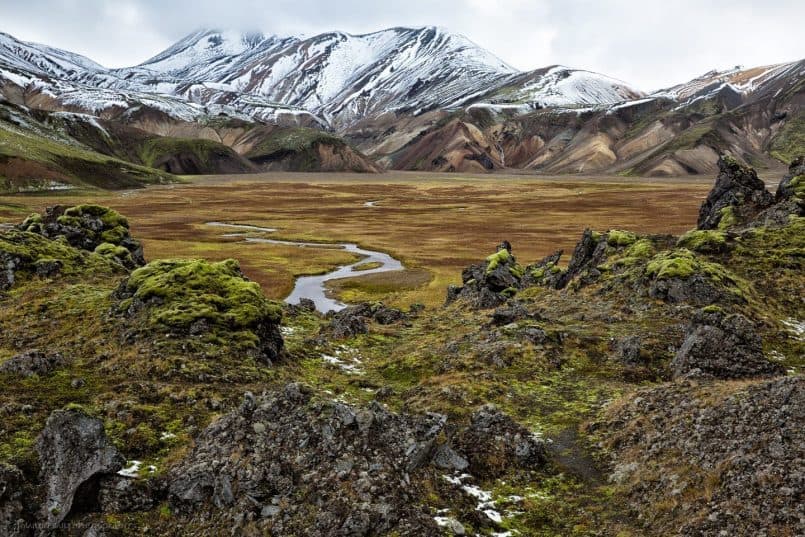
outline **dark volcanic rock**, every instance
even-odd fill
[[[563,275],[562,271],[558,269],[557,265],[563,254],[563,250],[559,250],[535,263],[527,266],[524,273],[523,282],[523,286],[540,285],[548,287],[556,288],[559,280]]]
[[[629,483],[626,493],[633,507],[649,525],[646,535],[715,536],[805,535],[805,503],[801,500],[805,486],[805,377],[795,376],[758,381],[748,386],[727,383],[702,386],[694,382],[677,382],[639,391],[617,407],[606,423],[595,429],[606,438],[614,460],[613,482]],[[662,509],[669,504],[675,505],[673,510]]]
[[[140,480],[118,475],[103,476],[99,481],[97,489],[97,506],[101,512],[110,513],[120,513],[146,511],[154,508],[163,491],[155,490],[154,480]]]
[[[291,383],[283,390],[261,398],[247,398],[239,411],[228,414],[208,427],[200,436],[190,456],[171,471],[168,501],[178,515],[191,515],[212,532],[234,529],[240,524],[249,523],[259,534],[329,536],[356,536],[383,535],[393,530],[403,534],[437,535],[438,531],[431,516],[420,508],[423,493],[417,484],[417,477],[432,455],[437,437],[446,425],[444,416],[433,414],[418,417],[391,413],[375,402],[365,409],[339,403],[313,400],[303,387]],[[449,464],[460,464],[457,459],[443,454],[439,458]]]
[[[0,365],[0,373],[10,374],[25,377],[30,377],[35,375],[44,376],[49,374],[59,367],[65,364],[65,360],[61,354],[57,353],[48,354],[34,349],[15,356]]]
[[[42,235],[50,239],[62,237],[73,247],[84,250],[93,251],[104,244],[122,247],[123,255],[111,254],[121,263],[129,268],[145,265],[142,245],[130,236],[128,221],[116,212],[105,207],[90,205],[83,205],[74,207],[55,206],[47,208],[44,214],[30,216],[17,229]]]
[[[723,156],[718,160],[719,172],[715,184],[700,209],[698,220],[698,229],[717,229],[722,222],[725,209],[733,212],[734,223],[742,223],[754,217],[773,203],[773,196],[767,191],[763,182],[752,168],[745,167],[729,156]]]
[[[789,167],[789,172],[779,183],[775,198],[778,202],[792,198],[797,194],[794,179],[797,177],[805,175],[805,157],[801,156],[792,161]]]
[[[641,338],[638,336],[628,336],[617,341],[614,346],[616,359],[623,364],[631,366],[637,365],[641,362],[642,342]]]
[[[374,321],[382,325],[389,325],[407,319],[406,314],[397,309],[388,307],[380,303],[362,303],[357,305],[348,307],[334,314],[330,324],[327,329],[334,339],[344,339],[368,332],[367,321]]]
[[[11,253],[0,250],[0,291],[4,291],[10,289],[14,284],[16,280],[15,273],[22,267],[24,262],[22,258]]]
[[[123,467],[125,460],[107,438],[101,420],[89,416],[78,410],[54,411],[49,418],[36,443],[36,449],[39,455],[41,470],[40,478],[44,484],[46,495],[42,504],[40,516],[44,528],[53,528],[60,524],[70,512],[77,492],[81,486],[91,488],[92,481],[109,474],[113,474]]]
[[[455,440],[455,447],[469,460],[469,472],[479,477],[491,477],[501,474],[507,467],[519,467],[525,469],[536,469],[548,462],[548,454],[544,441],[492,405],[484,405],[472,415],[470,426],[459,434]]]
[[[589,229],[585,229],[581,239],[576,246],[566,271],[557,276],[555,286],[558,289],[564,288],[572,280],[580,277],[580,283],[585,284],[595,280],[600,274],[595,267],[601,264],[606,257],[607,241],[606,235],[598,234]]]
[[[713,280],[701,274],[695,274],[685,278],[676,277],[665,279],[656,279],[651,282],[649,288],[649,296],[670,303],[681,303],[686,302],[698,306],[703,306],[715,303],[727,303],[739,301],[740,297],[730,293],[725,289],[714,284]]]
[[[2,463],[0,463],[0,535],[11,537],[21,537],[26,534],[25,523],[23,516],[24,511],[22,490],[24,481],[22,473],[16,468]]]
[[[686,376],[710,376],[726,379],[780,375],[784,373],[784,369],[779,365],[769,361],[763,356],[762,341],[753,324],[746,318],[740,314],[726,315],[719,311],[700,311],[694,318],[688,328],[685,339],[671,364],[675,378]]]
[[[474,309],[486,309],[502,305],[518,289],[522,287],[523,273],[523,268],[517,264],[516,258],[511,252],[511,244],[507,241],[503,241],[498,247],[497,252],[489,256],[484,263],[470,265],[462,271],[462,287],[449,286],[447,290],[446,304],[451,303],[460,299]]]
[[[805,157],[799,157],[790,164],[789,173],[785,175],[779,184],[775,198],[775,204],[760,215],[757,219],[757,224],[764,225],[783,226],[788,224],[790,215],[795,215],[800,217],[805,216],[805,196],[803,196],[803,188],[805,188]]]
[[[509,306],[503,306],[496,309],[492,315],[492,324],[500,326],[505,325],[526,319],[531,318],[531,316],[527,309],[522,304],[516,303]]]

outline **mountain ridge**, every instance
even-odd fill
[[[137,66],[108,69],[82,56],[0,34],[0,95],[13,104],[39,110],[88,114],[132,126],[160,136],[173,135],[223,142],[240,151],[240,134],[225,142],[212,126],[227,120],[284,127],[310,127],[336,133],[387,169],[486,172],[514,167],[552,173],[605,173],[661,175],[711,173],[720,153],[729,152],[745,162],[762,167],[774,166],[773,159],[785,162],[801,151],[803,143],[797,135],[802,116],[805,61],[709,72],[690,80],[646,95],[623,81],[598,73],[557,65],[521,72],[465,37],[435,26],[393,28],[357,35],[336,31],[305,37],[206,29],[195,31]]]

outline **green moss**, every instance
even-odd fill
[[[654,245],[650,239],[640,239],[632,244],[625,252],[625,256],[629,257],[642,259],[646,259],[650,257],[654,254]]]
[[[721,251],[726,245],[726,235],[723,231],[717,230],[692,230],[681,236],[677,243],[677,246],[687,248],[694,251],[707,253]]]
[[[153,323],[173,328],[187,328],[197,321],[204,320],[213,325],[238,330],[253,328],[267,320],[278,324],[281,318],[281,307],[265,298],[258,284],[243,278],[237,261],[231,259],[213,264],[203,260],[162,260],[154,262],[133,272],[127,283],[128,289],[133,292],[135,297],[143,301],[158,300],[152,303],[150,318]]]
[[[38,265],[55,261],[61,263],[60,275],[65,276],[106,276],[119,272],[121,268],[115,263],[111,263],[102,256],[92,254],[72,247],[62,238],[51,240],[35,233],[13,230],[0,235],[0,251],[18,258],[22,261],[17,273],[18,280],[27,273],[32,273]]]
[[[611,246],[620,247],[632,245],[637,241],[637,235],[629,231],[615,230],[610,230],[607,235],[607,243]]]
[[[678,251],[664,252],[654,257],[648,264],[645,271],[650,275],[658,279],[685,278],[689,277],[697,273],[698,266],[692,253],[686,250],[676,250]]]
[[[74,217],[79,217],[87,216],[100,218],[106,228],[113,228],[117,226],[122,226],[128,228],[129,225],[127,219],[114,210],[104,206],[89,204],[85,204],[72,207],[66,209],[63,216],[59,218],[59,223],[64,223]]]
[[[490,274],[501,265],[509,264],[508,269],[510,273],[519,279],[523,277],[525,273],[525,269],[518,264],[510,262],[514,259],[506,249],[502,249],[486,258],[487,263],[486,274]]]
[[[720,217],[718,225],[718,230],[724,231],[733,226],[737,224],[737,218],[735,214],[734,208],[731,206],[721,208],[720,213]]]
[[[109,243],[101,243],[93,252],[105,258],[114,260],[118,260],[130,265],[134,263],[130,252],[124,247]]]
[[[720,306],[716,305],[712,304],[714,305],[709,305],[703,308],[704,313],[721,313],[724,311]]]
[[[502,249],[495,253],[491,255],[486,258],[487,264],[486,273],[488,274],[497,269],[500,265],[508,262],[511,258],[511,254],[506,249]]]
[[[794,192],[794,196],[801,199],[805,198],[805,175],[799,175],[792,178],[789,184]]]
[[[646,274],[659,280],[677,278],[684,279],[698,274],[708,278],[714,283],[728,287],[735,295],[744,296],[748,291],[748,284],[730,272],[722,265],[704,260],[697,257],[689,250],[683,248],[660,253],[653,257],[646,267]]]
[[[519,290],[513,287],[508,287],[501,292],[501,294],[508,297],[512,297],[516,295],[518,291]]]

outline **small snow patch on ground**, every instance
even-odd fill
[[[126,477],[131,477],[135,478],[138,477],[142,462],[137,460],[132,460],[127,462],[128,466],[124,468],[117,472],[119,476],[120,475]]]
[[[781,321],[782,323],[793,336],[796,340],[801,342],[805,340],[805,322],[793,318],[789,318]]]
[[[362,361],[356,350],[344,347],[340,347],[331,354],[322,354],[321,357],[326,363],[337,367],[348,374],[361,375],[365,373],[362,367]]]

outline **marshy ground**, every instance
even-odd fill
[[[568,258],[583,229],[628,229],[643,233],[681,233],[695,226],[697,212],[713,181],[708,177],[695,178],[641,179],[603,176],[541,177],[518,175],[464,175],[393,172],[380,175],[280,173],[188,178],[188,183],[119,193],[75,191],[0,197],[0,221],[18,221],[28,213],[56,204],[73,205],[90,201],[114,208],[129,217],[133,234],[143,240],[147,260],[169,257],[200,257],[217,260],[233,257],[239,259],[246,274],[260,283],[269,298],[282,298],[290,292],[295,276],[320,273],[354,260],[352,254],[330,248],[308,249],[272,244],[244,244],[236,238],[221,237],[226,231],[203,225],[213,220],[278,228],[271,238],[329,242],[355,242],[364,247],[388,252],[403,261],[408,270],[403,273],[375,274],[334,284],[343,300],[382,299],[395,306],[420,302],[430,306],[443,303],[445,286],[459,281],[461,269],[486,255],[502,239],[510,240],[520,261],[533,261],[562,248]]]

